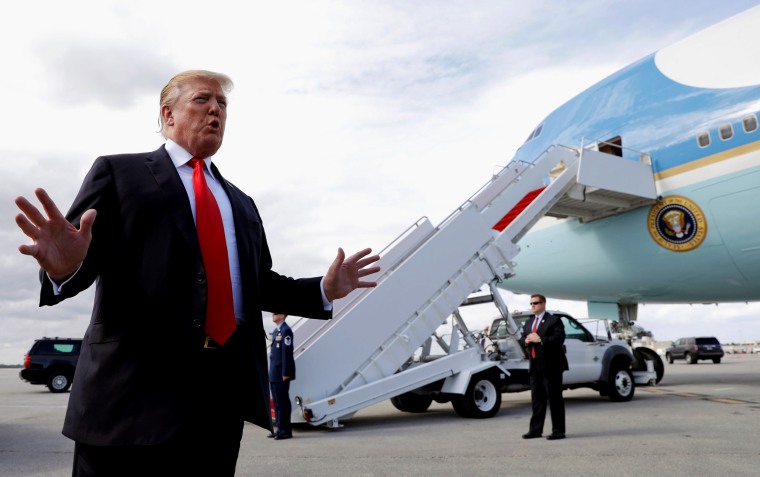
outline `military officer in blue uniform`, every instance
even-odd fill
[[[276,327],[272,335],[272,340],[269,364],[269,375],[270,387],[275,409],[275,422],[276,432],[269,436],[277,440],[292,438],[291,419],[292,408],[289,396],[290,381],[295,380],[295,366],[293,354],[293,332],[285,321],[287,315],[277,313],[271,316]]]

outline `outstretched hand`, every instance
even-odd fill
[[[92,239],[92,228],[97,212],[93,209],[85,211],[80,220],[80,228],[78,229],[68,222],[44,189],[38,188],[34,191],[46,214],[47,218],[33,205],[25,197],[16,197],[15,202],[22,212],[16,215],[15,222],[27,236],[33,240],[33,245],[20,245],[18,249],[20,253],[34,257],[40,265],[54,281],[60,282],[75,272],[81,264],[86,256]]]
[[[377,283],[373,282],[361,281],[360,278],[378,272],[381,268],[377,266],[366,268],[369,265],[379,260],[379,255],[375,255],[367,257],[371,252],[371,248],[367,248],[358,252],[346,259],[344,250],[339,247],[337,256],[329,268],[323,280],[323,286],[326,298],[331,302],[336,299],[343,298],[356,288],[376,287]]]

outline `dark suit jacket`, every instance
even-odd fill
[[[193,376],[190,364],[203,343],[207,289],[203,263],[188,197],[176,170],[163,146],[154,152],[100,157],[93,164],[66,218],[77,226],[84,210],[97,209],[92,242],[83,265],[59,296],[54,296],[50,282],[42,275],[41,305],[52,305],[77,294],[97,281],[92,317],[85,335],[62,432],[76,441],[98,445],[160,444],[171,438],[182,424],[193,418]],[[229,197],[233,211],[244,299],[244,319],[228,343],[242,372],[240,390],[243,396],[245,419],[271,430],[265,337],[260,310],[325,319],[332,315],[323,309],[318,277],[298,280],[271,271],[271,259],[262,223],[253,200],[226,180],[212,167]]]
[[[536,331],[541,338],[541,344],[527,343],[524,341],[532,331],[532,327],[535,316],[525,322],[523,330],[522,344],[526,346],[530,360],[530,364],[531,372],[535,370],[546,373],[553,372],[561,372],[569,369],[564,347],[565,335],[564,326],[559,318],[545,311],[543,318]],[[531,353],[533,347],[536,351],[536,359],[532,358]]]
[[[273,332],[269,368],[269,380],[273,382],[281,382],[283,376],[288,376],[288,381],[295,380],[296,372],[293,353],[294,349],[293,336],[293,332],[285,321]]]

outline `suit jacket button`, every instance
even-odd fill
[[[192,326],[195,328],[199,329],[201,328],[203,323],[201,319],[194,319],[192,322]]]
[[[199,284],[204,284],[206,281],[206,277],[204,273],[200,272],[196,274],[196,282]]]

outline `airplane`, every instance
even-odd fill
[[[760,299],[760,209],[760,166],[760,65],[748,60],[760,57],[753,33],[760,22],[760,7],[756,7],[663,49],[611,75],[556,109],[537,125],[511,161],[435,228],[424,216],[381,251],[375,288],[357,290],[334,304],[332,321],[302,320],[292,325],[298,344],[294,357],[301,376],[290,390],[305,422],[335,426],[361,408],[391,397],[401,409],[421,411],[435,398],[439,402],[451,401],[462,416],[489,417],[498,409],[500,392],[519,385],[529,366],[526,351],[518,345],[484,349],[474,338],[458,309],[474,303],[494,303],[505,323],[506,336],[519,336],[520,329],[497,289],[588,302],[588,318],[614,320],[616,328],[583,334],[603,337],[598,342],[571,340],[598,364],[613,337],[628,339],[631,350],[622,360],[591,373],[607,386],[659,383],[665,370],[661,359],[653,349],[633,343],[638,303],[747,302]],[[440,326],[451,324],[448,341],[437,334]],[[488,295],[472,296],[482,286],[489,286]],[[441,354],[431,352],[433,340],[445,351]]]
[[[548,115],[532,132],[514,156],[511,163],[531,163],[552,145],[594,149],[651,165],[657,199],[621,213],[595,216],[591,200],[583,211],[557,205],[518,241],[520,249],[514,275],[499,283],[499,287],[518,294],[540,292],[554,298],[587,302],[589,317],[610,319],[624,323],[635,321],[638,303],[703,303],[760,301],[760,131],[758,127],[760,96],[760,46],[755,38],[760,19],[760,7],[754,7],[652,54],[598,82]]]

